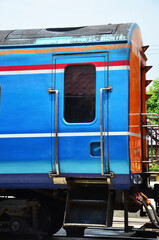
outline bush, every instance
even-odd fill
[[[149,167],[149,171],[152,171],[159,172],[159,166],[155,163],[151,163],[153,164]]]

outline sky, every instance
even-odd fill
[[[153,80],[159,76],[159,0],[77,0],[7,0],[0,0],[0,30],[28,29],[62,27],[68,27],[92,25],[100,25],[112,23],[127,23],[134,22],[139,25],[143,39],[143,44],[150,46],[146,53],[148,58],[147,65],[152,65],[153,67],[147,74],[147,80]]]

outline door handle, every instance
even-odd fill
[[[100,148],[101,152],[101,173],[102,175],[106,174],[104,172],[104,164],[103,149],[104,151],[103,142],[103,91],[107,91],[112,92],[113,89],[112,86],[108,86],[104,88],[101,88],[100,91],[100,132],[101,146],[101,150]],[[107,130],[108,132],[108,129]],[[107,135],[108,137],[108,134]],[[108,160],[109,162],[109,159]]]
[[[53,94],[54,92],[55,96],[55,103],[56,101],[55,110],[55,129],[56,145],[56,174],[54,175],[59,175],[60,173],[59,167],[58,152],[58,94],[59,94],[58,90],[57,90],[50,88],[49,87],[48,92],[49,94]],[[51,157],[52,159],[52,156]]]

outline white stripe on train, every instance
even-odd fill
[[[54,73],[64,73],[64,69],[55,69],[52,71],[52,69],[44,69],[42,70],[26,70],[10,71],[0,71],[0,75],[16,75],[31,74],[51,74],[52,72]],[[126,66],[111,66],[110,65],[109,70],[130,70],[130,66],[128,65],[124,65]],[[107,67],[96,67],[96,71],[102,71],[107,70]]]
[[[55,133],[26,133],[24,134],[0,134],[0,138],[33,138],[50,137],[55,137]],[[79,137],[96,136],[100,136],[100,132],[73,132],[71,133],[58,133],[58,137]],[[139,137],[140,139],[141,135],[139,134],[134,133],[130,132],[108,132],[109,136],[132,136]],[[105,132],[105,136],[107,136],[107,132]],[[104,133],[103,134],[104,136]]]

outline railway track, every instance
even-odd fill
[[[59,233],[49,238],[43,238],[46,240],[88,240],[92,239],[95,240],[105,240],[103,239],[110,240],[122,239],[127,240],[142,240],[146,239],[147,240],[158,239],[159,233],[155,234],[157,233],[153,230],[142,230],[135,231],[135,229],[130,233],[125,233],[122,228],[110,229],[104,230],[106,229],[97,229],[93,228],[95,229],[87,229],[85,234],[84,237],[67,237],[66,234],[62,228]],[[1,236],[1,240],[41,240],[44,239],[38,236],[12,236],[4,234]]]
[[[107,228],[100,228],[90,227],[86,229],[85,230],[84,237],[67,237],[66,235],[66,231],[62,228],[56,234],[49,238],[43,238],[46,240],[88,240],[92,239],[95,240],[105,240],[103,239],[110,240],[122,239],[127,240],[146,240],[159,239],[159,230],[153,229],[150,223],[148,221],[145,225],[145,219],[137,218],[130,218],[129,223],[130,227],[131,225],[135,226],[133,227],[131,232],[125,232],[124,229],[124,222],[122,217],[115,217],[113,227]],[[43,239],[39,236],[30,236],[32,235],[24,236],[11,236],[8,234],[4,234],[0,236],[0,240],[38,240]]]
[[[86,239],[84,240],[91,239],[95,239],[93,240],[101,239],[101,240],[105,239],[109,240],[110,239],[118,239],[131,240],[150,239],[158,239],[159,233],[154,230],[150,229],[145,230],[141,229],[133,229],[132,232],[126,233],[124,232],[123,228],[109,228],[105,229],[101,228],[89,228],[85,230],[85,234],[83,238],[78,237],[70,238],[72,237],[67,237],[65,233],[63,231],[65,230],[61,230],[60,229],[61,233],[60,232],[53,236],[51,239],[58,240],[68,240],[70,239],[75,240],[79,240]]]

